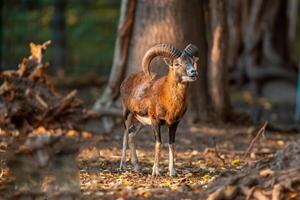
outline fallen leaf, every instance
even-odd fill
[[[147,191],[143,192],[142,192],[141,196],[145,198],[149,198],[151,195],[151,193]]]
[[[239,159],[234,159],[236,160],[232,160],[231,163],[233,165],[237,165],[241,162],[240,161]]]
[[[297,195],[299,194],[295,192],[291,192],[289,193],[290,199],[295,199],[300,196]]]
[[[79,135],[79,133],[75,130],[69,130],[66,134],[66,136],[71,137],[78,137]]]
[[[11,135],[14,137],[18,137],[20,134],[19,130],[15,130],[11,132]]]
[[[171,184],[170,183],[169,181],[164,181],[162,184],[162,186],[167,187]]]
[[[260,176],[265,177],[275,174],[273,173],[275,172],[270,169],[263,169],[265,170],[261,170],[259,173]]]
[[[81,134],[81,137],[85,139],[89,139],[92,138],[92,133],[91,133],[87,131],[83,131]]]
[[[124,179],[122,183],[125,185],[129,185],[131,183],[126,179]]]
[[[40,126],[36,129],[37,134],[38,133],[44,133],[48,131],[44,128],[46,127]]]

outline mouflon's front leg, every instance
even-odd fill
[[[173,177],[177,176],[177,173],[174,166],[175,152],[174,154],[175,148],[175,135],[178,123],[177,121],[176,123],[169,126],[169,176]]]
[[[153,176],[160,176],[159,167],[160,150],[161,148],[161,138],[160,127],[160,123],[156,121],[154,121],[153,123],[152,121],[152,126],[155,138],[155,155],[153,168],[152,173]]]

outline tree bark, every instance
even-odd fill
[[[210,56],[208,72],[208,79],[209,91],[211,98],[211,100],[216,117],[220,121],[226,121],[231,113],[231,106],[228,88],[228,81],[227,79],[228,75],[226,51],[227,49],[227,27],[225,7],[225,0],[210,0],[210,14],[212,34],[212,47],[210,52]]]
[[[200,118],[199,115],[206,115],[207,105],[206,101],[207,97],[206,82],[206,67],[207,46],[205,36],[204,21],[203,6],[202,8],[203,1],[192,0],[188,1],[176,0],[156,0],[150,1],[138,0],[136,3],[135,15],[129,18],[134,21],[132,33],[128,30],[128,35],[127,39],[130,39],[128,50],[129,51],[123,54],[128,54],[124,65],[114,65],[110,77],[115,79],[114,86],[119,86],[123,79],[132,73],[134,73],[142,70],[141,65],[143,57],[146,51],[154,45],[160,43],[169,43],[178,48],[183,48],[190,43],[192,43],[198,46],[200,50],[200,81],[192,84],[191,89],[199,91],[192,93],[190,100],[193,105],[193,112],[196,119]],[[167,67],[161,59],[155,59],[151,66],[151,71],[156,73],[161,76],[166,74],[168,69]],[[108,86],[110,89],[109,93],[114,94],[113,96],[117,98],[119,93],[119,88]],[[111,105],[112,99],[102,98],[103,102]],[[115,53],[115,63],[120,59],[118,53]],[[123,8],[125,7],[126,1],[123,1]],[[110,80],[108,85],[113,85]],[[100,100],[95,103],[99,105]],[[121,38],[119,33],[117,38]],[[133,9],[128,13],[132,13]],[[118,77],[114,75],[118,73]],[[130,6],[126,8],[129,10]]]
[[[129,47],[129,43],[133,27],[135,11],[136,7],[136,0],[123,0],[121,7],[121,12],[119,21],[117,39],[116,40],[113,64],[109,79],[107,86],[103,94],[95,103],[94,108],[96,111],[100,111],[102,107],[110,106],[113,100],[118,97],[119,91],[119,87],[124,77],[124,73],[126,68],[126,63],[128,55]]]
[[[230,27],[230,29],[228,29],[228,51],[227,55],[228,59],[227,64],[228,62],[228,67],[234,67],[236,64],[236,60],[237,62],[242,46],[242,30],[244,18],[243,12],[239,11],[242,9],[245,10],[246,4],[248,4],[248,2],[247,1],[239,0],[228,0],[226,5],[227,11],[226,9],[228,27]]]
[[[2,19],[3,21],[3,15],[2,17],[3,13],[3,1],[0,1],[0,45],[1,43],[0,50],[0,73],[2,70],[2,53],[3,55],[2,51],[3,37],[3,24]]]
[[[237,0],[230,0],[228,3],[228,8],[235,11],[233,15],[228,9],[229,18],[228,22],[230,27],[229,33],[229,62],[230,66],[243,73],[247,80],[254,83],[258,86],[255,86],[258,94],[262,84],[270,79],[283,78],[289,81],[295,82],[296,78],[295,73],[295,66],[290,57],[289,33],[291,32],[289,28],[290,24],[288,18],[288,1],[282,0],[247,0],[243,1]]]
[[[154,45],[160,43],[169,43],[179,48],[184,48],[187,44],[192,43],[198,46],[200,50],[200,81],[190,85],[192,89],[199,92],[193,92],[190,97],[190,102],[193,106],[193,115],[196,120],[200,118],[205,118],[207,114],[207,94],[205,76],[207,66],[206,65],[207,47],[205,35],[203,7],[203,1],[199,1],[193,0],[189,1],[173,0],[167,0],[141,1],[141,0],[137,2],[137,7],[135,15],[135,23],[131,39],[126,71],[126,76],[134,72],[140,71],[141,69],[142,58],[146,51]],[[166,74],[168,69],[167,67],[161,59],[155,59],[151,66],[151,71],[161,76]]]
[[[66,62],[66,33],[65,28],[66,30],[65,19],[65,13],[67,0],[54,0],[54,4],[53,25],[53,29],[54,37],[53,41],[54,45],[54,70],[64,69]]]
[[[198,66],[199,74],[199,81],[195,84],[191,84],[191,91],[190,100],[191,106],[194,110],[192,113],[193,121],[196,122],[202,121],[201,122],[209,121],[211,117],[211,103],[209,98],[208,89],[208,80],[207,76],[208,68],[208,47],[206,33],[205,15],[204,11],[206,7],[205,6],[205,1],[201,1],[200,5],[199,14],[199,18],[198,25],[200,29],[200,34],[198,39],[199,41],[199,50],[200,48],[199,57],[199,62],[198,60],[199,68]]]
[[[297,22],[298,14],[298,0],[289,0],[288,5],[288,9],[289,27],[289,45],[291,46],[294,41],[295,41],[296,31]]]

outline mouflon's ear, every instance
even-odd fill
[[[199,57],[193,56],[193,61],[196,62],[199,60]]]

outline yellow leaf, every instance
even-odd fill
[[[233,165],[237,165],[241,162],[240,161],[239,159],[234,159],[236,160],[232,160],[231,163]]]
[[[73,137],[78,137],[78,135],[79,135],[77,131],[73,130],[69,130],[66,135],[66,136]]]
[[[291,192],[289,193],[290,199],[296,199],[298,197],[298,193],[294,192]]]
[[[162,183],[162,186],[167,187],[171,184],[169,183],[171,182],[165,181]]]
[[[130,182],[126,179],[124,179],[123,182],[124,185],[128,185]]]

